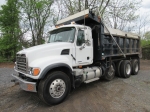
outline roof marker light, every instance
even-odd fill
[[[88,18],[90,16],[87,14],[86,13],[85,18]]]
[[[71,23],[72,24],[76,24],[73,20]]]
[[[58,28],[64,25],[65,24],[60,24],[62,25],[56,25],[55,28]]]

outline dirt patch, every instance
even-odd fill
[[[150,84],[150,81],[143,81],[147,84]]]
[[[13,68],[14,67],[14,63],[13,62],[11,63],[5,62],[7,63],[0,63],[0,68]]]
[[[150,70],[150,60],[143,60],[143,58],[140,62],[140,66],[141,64],[140,69],[143,70]]]

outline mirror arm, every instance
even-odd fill
[[[82,45],[79,49],[81,50],[85,48],[85,45],[90,46],[90,40],[86,39],[88,40],[85,40],[85,44],[84,42],[83,47]]]
[[[85,42],[84,45],[79,48],[81,50],[85,48]]]
[[[88,40],[85,40],[86,45],[89,46],[91,45],[90,40],[86,39]]]

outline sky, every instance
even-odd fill
[[[142,9],[149,10],[150,8],[150,0],[143,0],[142,7]]]
[[[143,0],[142,5],[140,9],[140,12],[141,14],[146,13],[144,14],[150,13],[150,0]]]
[[[4,4],[5,4],[6,1],[4,0],[0,0],[0,6]]]

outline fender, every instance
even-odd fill
[[[53,69],[54,68],[60,67],[64,67],[68,68],[70,73],[72,74],[72,70],[69,65],[68,65],[64,63],[56,63],[51,65],[50,65],[45,68],[42,72],[39,78],[39,79],[43,79],[46,75],[48,72],[49,71]]]

